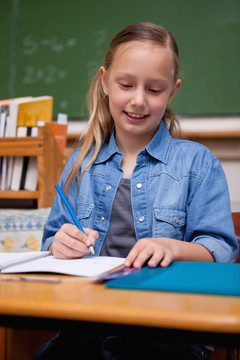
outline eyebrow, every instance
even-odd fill
[[[147,82],[153,84],[165,84],[167,83],[167,79],[159,78],[160,79],[154,78],[150,79],[147,79]],[[130,73],[120,72],[116,74],[116,78],[118,79],[122,77],[131,78],[129,79],[134,79],[135,77],[134,75]]]

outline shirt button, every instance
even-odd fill
[[[112,189],[111,185],[107,185],[109,186],[106,186],[106,188],[108,191]]]
[[[139,219],[140,222],[144,222],[145,218],[144,216],[140,216]]]
[[[139,183],[135,186],[139,189],[141,189],[143,185],[140,183]]]
[[[100,217],[100,220],[99,218],[100,222],[104,222],[105,218],[104,217]]]

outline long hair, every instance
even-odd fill
[[[89,114],[88,124],[86,129],[79,139],[78,144],[81,148],[80,153],[75,163],[66,180],[64,187],[66,190],[71,182],[77,174],[84,159],[91,149],[93,149],[92,155],[81,174],[94,162],[102,145],[108,141],[114,126],[114,122],[109,109],[108,97],[104,94],[99,70],[95,76],[90,87],[87,98]],[[174,79],[176,82],[180,69],[179,53],[177,44],[172,34],[164,28],[154,24],[145,22],[138,22],[127,26],[114,36],[107,51],[103,65],[106,70],[110,68],[117,50],[123,44],[133,41],[147,41],[170,49],[173,57],[174,75]],[[172,136],[177,136],[180,130],[179,124],[172,110],[167,107],[163,119]]]

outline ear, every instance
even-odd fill
[[[177,79],[177,80],[172,92],[169,97],[168,104],[170,104],[175,95],[177,91],[180,87],[181,85],[181,79]]]
[[[107,72],[104,66],[101,66],[99,70],[99,72],[101,79],[102,87],[105,94],[106,95],[108,95],[108,90],[107,81],[106,76],[107,78],[106,72]]]

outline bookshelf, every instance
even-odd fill
[[[23,190],[17,191],[0,191],[0,199],[37,199],[37,208],[51,207],[56,192],[55,185],[59,179],[65,164],[65,159],[63,154],[59,149],[53,133],[51,129],[45,126],[46,127],[39,127],[38,137],[12,138],[1,138],[0,145],[0,156],[33,156],[37,158],[38,170],[38,186],[36,191],[27,191]]]

